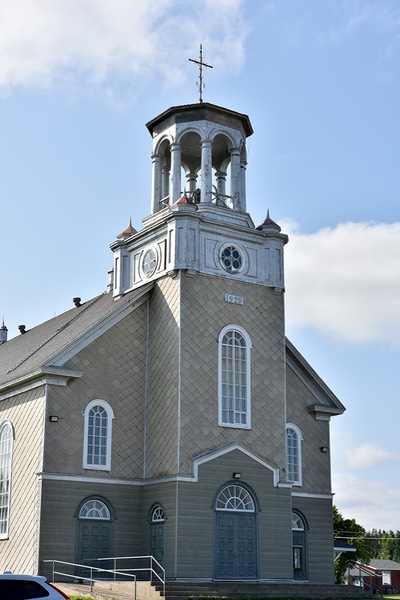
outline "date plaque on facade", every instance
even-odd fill
[[[234,295],[230,294],[225,294],[224,297],[225,302],[243,305],[244,303],[244,298],[241,296]]]

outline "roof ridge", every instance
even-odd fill
[[[103,292],[103,293],[96,297],[91,301],[84,303],[83,308],[79,313],[74,315],[70,320],[65,323],[60,327],[50,336],[21,360],[21,361],[8,370],[6,374],[10,374],[18,368],[31,357],[53,339],[62,331],[65,329],[74,321],[79,317],[87,310],[97,302],[107,292]]]

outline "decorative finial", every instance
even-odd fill
[[[203,101],[203,91],[205,87],[205,85],[203,79],[203,67],[212,68],[213,68],[213,66],[208,64],[203,61],[203,55],[202,44],[200,44],[200,51],[199,60],[189,58],[189,61],[196,63],[199,67],[199,78],[197,82],[197,85],[199,89],[199,102],[202,103]]]
[[[132,225],[132,219],[130,218],[129,224],[127,228],[119,234],[117,235],[117,239],[122,239],[122,240],[126,239],[131,236],[137,233],[137,231]]]
[[[271,219],[269,210],[268,208],[266,218],[262,224],[257,227],[256,226],[256,230],[264,231],[268,231],[275,230],[279,232],[281,231],[281,227],[274,221]]]

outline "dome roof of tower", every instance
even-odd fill
[[[280,232],[281,231],[281,227],[274,221],[270,218],[270,214],[268,209],[266,218],[263,223],[256,228],[258,230],[264,231],[268,230],[272,230]]]
[[[159,132],[160,126],[168,124],[169,127],[173,122],[187,122],[201,120],[208,120],[216,122],[222,122],[226,124],[240,123],[244,131],[246,138],[253,134],[253,129],[249,117],[244,114],[206,102],[191,104],[171,107],[147,123],[146,126],[152,136],[154,131]]]
[[[137,231],[132,225],[131,218],[128,227],[123,231],[117,235],[117,239],[126,239],[131,236],[137,233]]]
[[[186,209],[197,210],[197,205],[192,199],[192,198],[187,197],[185,194],[180,197],[171,207],[172,210]]]

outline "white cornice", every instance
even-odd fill
[[[292,492],[292,497],[297,497],[315,499],[327,499],[331,500],[335,494],[331,493],[325,494],[296,492]]]
[[[83,377],[83,372],[70,369],[66,369],[61,367],[44,367],[35,371],[16,378],[5,383],[0,386],[0,400],[1,401],[5,399],[31,390],[44,385],[51,385],[66,386],[69,379],[75,379]]]

